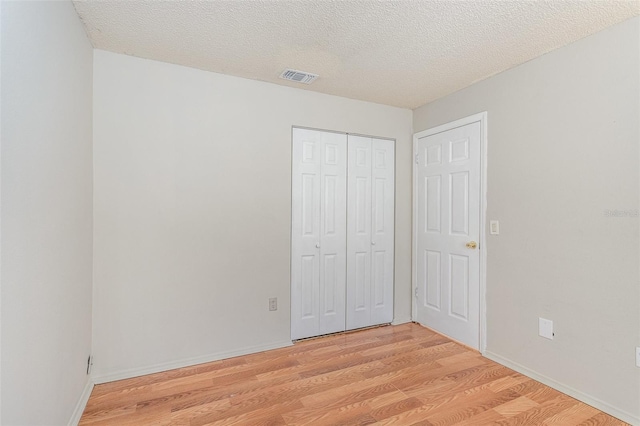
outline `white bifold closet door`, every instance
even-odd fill
[[[347,135],[322,131],[294,128],[292,154],[292,219],[291,290],[291,336],[293,340],[345,330],[346,258],[346,183],[347,161]]]
[[[293,340],[391,322],[393,318],[394,256],[394,141],[322,131],[294,128],[292,156],[292,232],[291,275],[291,336]]]
[[[394,188],[395,172],[394,141],[360,136],[348,135],[347,234],[347,274],[346,329],[353,329],[392,322],[393,318],[394,262]]]

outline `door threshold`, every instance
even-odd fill
[[[386,323],[382,324],[374,325],[360,328],[342,331],[315,336],[308,337],[294,340],[292,340],[292,343],[296,343],[306,341],[313,340],[326,337],[340,335],[344,335],[365,330],[373,329],[383,327],[390,326],[392,323]]]

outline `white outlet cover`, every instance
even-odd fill
[[[541,318],[539,318],[539,334],[540,336],[548,339],[553,340],[554,336],[553,329],[553,321],[547,319]]]
[[[491,220],[490,223],[490,234],[493,235],[499,235],[500,231],[499,230],[499,221],[497,220]]]

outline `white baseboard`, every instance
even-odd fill
[[[391,324],[394,325],[398,325],[410,322],[413,320],[409,317],[402,317],[400,318],[394,318],[394,319]]]
[[[635,416],[608,403],[556,381],[548,377],[538,373],[524,366],[489,351],[485,351],[483,354],[485,357],[514,370],[544,384],[604,412],[632,425],[640,426],[640,417]]]
[[[68,424],[70,426],[77,426],[80,420],[90,396],[94,386],[93,382],[89,377],[87,382],[79,399],[74,410],[71,418]]]
[[[292,346],[292,341],[285,341],[271,344],[246,347],[238,350],[222,352],[164,363],[154,365],[146,367],[136,368],[118,371],[110,373],[96,374],[92,377],[94,383],[98,384],[141,376],[195,365],[259,352],[291,346]]]

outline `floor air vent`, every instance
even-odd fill
[[[310,84],[318,78],[318,75],[302,71],[289,69],[285,69],[279,77],[283,79],[292,81],[306,84]]]

